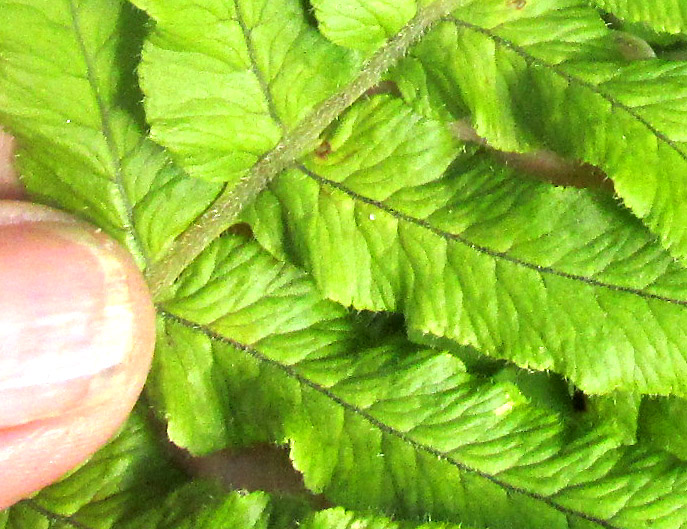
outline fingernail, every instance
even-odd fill
[[[113,242],[104,242],[95,233],[78,224],[39,221],[0,225],[0,426],[17,425],[48,417],[56,416],[77,407],[84,407],[102,400],[104,387],[122,370],[131,352],[135,324],[128,279],[129,268],[123,264]]]

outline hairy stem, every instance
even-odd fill
[[[147,280],[153,296],[159,300],[164,292],[190,263],[215,239],[236,221],[244,206],[252,202],[268,183],[316,143],[318,138],[328,125],[339,116],[368,90],[378,84],[383,74],[407,53],[410,47],[418,41],[427,29],[447,15],[460,4],[460,0],[439,0],[417,14],[404,28],[373,55],[356,79],[342,90],[319,104],[309,116],[285,136],[278,145],[264,156],[234,188],[227,187],[206,212],[176,240],[163,258],[148,269]]]

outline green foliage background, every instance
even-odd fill
[[[397,528],[687,529],[687,310],[687,62],[687,1],[464,0],[0,0],[0,122],[19,139],[18,168],[33,198],[75,213],[101,227],[127,247],[146,274],[158,308],[157,350],[143,399],[117,437],[64,480],[0,514],[0,528],[220,527]],[[317,511],[306,494],[233,491],[186,475],[166,455],[154,426],[163,422],[169,441],[197,456],[266,444],[286,447],[308,490],[335,507]],[[567,177],[567,187],[532,178],[521,162],[554,158],[554,173],[582,165],[607,179],[596,188]]]

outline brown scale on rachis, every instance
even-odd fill
[[[329,155],[332,151],[331,145],[328,140],[324,140],[314,151],[315,156],[325,161]]]

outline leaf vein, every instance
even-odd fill
[[[365,65],[354,80],[320,104],[270,151],[257,162],[235,188],[225,190],[202,216],[172,244],[166,256],[155,264],[154,269],[148,272],[148,283],[154,296],[161,294],[206,247],[234,222],[241,212],[243,204],[250,203],[267,185],[274,178],[301,156],[306,149],[315,143],[324,130],[371,87],[375,85],[387,70],[406,54],[409,48],[421,38],[429,28],[439,21],[459,3],[455,0],[438,0],[423,10],[381,48]]]
[[[346,401],[327,388],[300,374],[294,366],[284,364],[267,356],[251,346],[224,336],[202,325],[197,324],[164,310],[159,310],[159,315],[186,327],[202,333],[210,339],[231,346],[263,363],[274,367],[280,370],[303,386],[308,387],[327,398],[338,405],[343,409],[359,416],[381,432],[400,440],[418,451],[422,451],[447,462],[461,471],[479,476],[513,494],[520,494],[542,502],[559,512],[595,523],[606,529],[623,529],[608,521],[575,510],[558,503],[551,498],[523,488],[512,485],[496,476],[472,467],[437,449],[413,439],[406,434],[383,423],[364,410]]]
[[[52,522],[50,523],[58,523],[70,526],[77,529],[92,529],[92,528],[76,520],[70,516],[66,516],[50,510],[40,505],[33,499],[26,499],[20,503],[44,516]]]
[[[90,86],[100,114],[103,135],[111,155],[115,170],[114,184],[118,189],[119,195],[126,212],[126,219],[127,225],[123,227],[130,233],[137,251],[143,257],[147,269],[149,265],[149,259],[135,229],[134,212],[134,207],[129,198],[124,186],[123,169],[119,152],[111,125],[111,115],[98,88],[93,60],[82,37],[82,30],[77,7],[74,0],[68,0],[69,9],[76,41],[85,63],[88,82]]]
[[[517,258],[505,252],[495,250],[485,246],[474,243],[461,235],[448,232],[435,227],[425,220],[410,216],[371,198],[363,196],[339,183],[325,178],[299,163],[295,166],[310,178],[325,186],[339,190],[355,200],[371,205],[389,214],[397,220],[410,223],[423,228],[444,239],[458,242],[479,253],[529,269],[533,270],[541,274],[547,274],[585,283],[589,285],[638,296],[647,299],[652,299],[682,306],[687,306],[687,300],[673,298],[648,292],[641,289],[616,285],[592,278],[559,270],[549,266],[542,266]]]
[[[683,160],[687,161],[687,155],[676,142],[672,140],[629,106],[605,92],[595,85],[579,78],[567,72],[561,67],[542,60],[531,54],[524,48],[505,38],[498,35],[486,28],[471,23],[453,16],[448,16],[444,19],[451,21],[457,26],[474,31],[490,38],[497,44],[514,52],[529,64],[539,66],[556,74],[564,79],[569,83],[584,87],[603,99],[613,107],[621,110],[645,127],[661,142],[673,149]]]
[[[252,30],[247,26],[241,11],[240,5],[238,0],[234,0],[234,4],[236,12],[236,20],[240,27],[243,34],[244,35],[252,72],[259,84],[268,106],[268,110],[271,117],[282,129],[283,134],[286,134],[286,129],[278,113],[270,91],[270,85],[263,76],[260,68],[259,68],[252,37]]]

